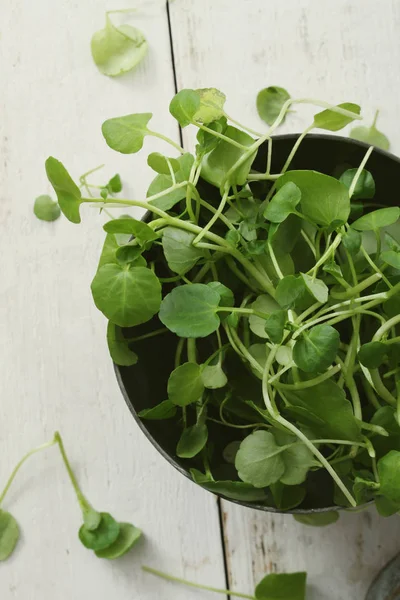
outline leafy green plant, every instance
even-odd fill
[[[12,472],[0,497],[0,506],[1,506],[19,470],[28,458],[38,452],[55,445],[59,448],[61,455],[82,512],[83,522],[78,534],[81,542],[86,548],[93,550],[98,558],[105,558],[110,560],[118,558],[125,554],[138,542],[142,535],[140,529],[129,523],[119,523],[108,513],[96,511],[89,502],[81,490],[66,453],[63,441],[60,434],[56,432],[52,440],[28,452],[18,463]],[[20,537],[20,531],[17,521],[10,513],[0,509],[0,561],[7,560],[13,553]]]
[[[188,581],[181,578],[175,577],[149,567],[143,565],[142,569],[148,573],[169,581],[179,583],[191,587],[232,597],[237,597],[252,600],[305,600],[306,588],[306,579],[307,577],[305,572],[287,573],[278,574],[274,573],[268,574],[257,584],[253,595],[245,594],[231,590],[221,589]]]
[[[156,173],[145,199],[94,197],[76,185],[64,166],[54,158],[46,160],[46,169],[64,215],[74,223],[81,221],[80,210],[87,202],[105,210],[120,206],[148,210],[144,223],[130,217],[112,219],[105,224],[106,238],[92,286],[93,300],[109,321],[107,336],[112,360],[125,367],[141,362],[141,341],[166,335],[176,354],[160,405],[149,404],[139,415],[145,420],[169,419],[168,428],[177,440],[176,455],[185,462],[197,484],[226,497],[291,510],[305,502],[354,507],[374,498],[382,514],[400,509],[400,478],[396,475],[400,414],[400,255],[398,207],[382,206],[375,194],[374,173],[365,169],[374,147],[367,147],[362,162],[331,174],[289,168],[302,140],[313,128],[335,131],[360,118],[360,107],[352,102],[333,105],[310,99],[293,99],[280,88],[267,88],[258,98],[270,127],[262,135],[242,125],[225,112],[225,94],[215,89],[181,90],[171,101],[170,111],[181,127],[196,126],[197,144],[193,154],[148,127],[152,114],[144,113],[108,119],[101,128],[107,145],[122,154],[136,153],[142,148],[145,136],[157,136],[178,151],[177,157],[151,153],[147,162]],[[273,134],[292,107],[307,103],[319,107],[310,125],[300,135],[279,172],[272,172]]]

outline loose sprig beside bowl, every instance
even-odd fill
[[[262,136],[225,114],[225,96],[216,89],[183,90],[173,98],[169,110],[183,128],[192,124],[199,128],[195,155],[186,152],[171,140],[149,128],[150,112],[109,119],[101,127],[108,146],[124,154],[139,152],[146,136],[158,136],[180,152],[177,158],[151,154],[147,164],[157,172],[145,200],[85,197],[60,162],[50,157],[45,166],[63,213],[74,223],[80,222],[80,205],[93,202],[103,209],[118,205],[146,209],[151,215],[146,222],[124,217],[106,222],[107,237],[92,286],[94,302],[109,320],[108,341],[114,361],[128,367],[140,359],[140,339],[170,331],[177,335],[175,367],[165,388],[166,401],[141,413],[143,419],[181,418],[182,432],[176,455],[193,463],[192,476],[201,486],[234,499],[272,503],[283,511],[301,505],[308,492],[308,478],[314,471],[326,471],[335,483],[331,504],[355,506],[374,498],[382,515],[400,509],[400,480],[396,474],[400,460],[398,415],[399,361],[399,244],[387,229],[399,224],[400,208],[391,206],[373,211],[374,181],[366,166],[374,147],[367,148],[363,161],[353,169],[342,169],[337,178],[313,171],[288,170],[304,137],[314,128],[336,131],[360,118],[360,107],[348,102],[335,107],[320,101],[282,97],[279,107],[273,96],[276,119]],[[291,107],[308,102],[322,108],[298,139],[279,173],[271,173],[272,135]],[[236,446],[222,457],[213,455],[213,439],[208,439],[210,421],[236,432]],[[229,364],[236,356],[245,367],[244,377],[259,384],[259,394],[250,398],[229,374]],[[151,321],[156,314],[166,329],[159,327],[129,338],[123,330]],[[260,148],[268,146],[265,171],[253,168]],[[230,478],[219,476],[229,470]]]

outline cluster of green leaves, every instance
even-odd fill
[[[145,566],[146,567],[142,567],[144,571],[168,581],[179,583],[194,588],[213,592],[234,597],[236,596],[250,600],[305,600],[307,576],[305,572],[285,573],[271,573],[265,576],[256,586],[253,595],[249,595],[230,590],[221,589],[191,582]]]
[[[290,164],[305,135],[313,128],[336,131],[361,118],[359,106],[351,102],[334,106],[314,100],[294,100],[280,87],[263,89],[256,101],[260,112],[271,128],[260,135],[229,117],[225,110],[225,95],[217,89],[182,90],[171,100],[170,111],[181,127],[194,126],[198,129],[195,153],[186,152],[173,141],[150,129],[151,112],[108,119],[101,128],[107,145],[123,154],[137,153],[147,135],[161,138],[179,152],[176,158],[152,152],[146,162],[156,173],[144,200],[85,197],[61,163],[50,157],[46,163],[47,175],[57,195],[60,209],[71,222],[79,222],[81,204],[97,202],[100,207],[136,207],[149,211],[144,222],[128,216],[112,219],[104,225],[106,236],[92,290],[94,302],[108,320],[107,338],[112,359],[126,368],[141,360],[140,341],[166,334],[176,351],[162,403],[149,405],[140,415],[144,420],[174,420],[173,432],[180,428],[175,455],[190,468],[194,480],[204,488],[236,500],[262,503],[286,510],[312,503],[354,507],[374,498],[382,515],[400,510],[400,480],[395,462],[400,459],[400,230],[400,208],[382,205],[388,198],[376,193],[373,174],[365,168],[373,147],[367,148],[362,163],[335,169],[335,175],[309,170],[290,170]],[[296,142],[280,172],[272,173],[273,132],[293,105],[307,102],[320,107],[311,124]],[[329,475],[333,484],[328,498],[318,500],[318,480]],[[334,522],[335,513],[324,522]]]
[[[112,560],[123,556],[138,542],[142,535],[141,530],[129,523],[116,521],[109,513],[96,511],[90,504],[82,492],[69,462],[61,436],[57,431],[52,440],[28,452],[18,463],[12,472],[0,497],[0,507],[17,473],[26,460],[37,452],[54,445],[58,446],[65,466],[74,489],[82,511],[83,523],[79,530],[79,539],[85,547],[94,551],[97,557]],[[20,530],[16,519],[8,512],[0,509],[0,561],[7,560],[13,553],[20,537]]]

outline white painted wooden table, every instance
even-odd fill
[[[251,594],[254,583],[267,572],[306,569],[309,573],[309,600],[363,600],[366,588],[380,567],[400,549],[400,522],[397,517],[384,521],[372,511],[342,517],[339,524],[318,531],[295,523],[290,516],[274,516],[222,502],[192,484],[168,466],[139,431],[122,400],[104,342],[105,322],[93,305],[89,287],[103,239],[97,216],[84,211],[82,227],[75,227],[63,219],[51,224],[37,221],[31,212],[34,196],[50,191],[42,164],[50,153],[64,161],[75,176],[104,161],[107,176],[119,171],[128,190],[140,198],[152,176],[143,166],[143,156],[123,157],[108,150],[99,129],[103,119],[133,112],[153,111],[155,128],[178,140],[179,131],[168,113],[168,103],[177,87],[218,87],[228,95],[228,112],[256,128],[262,127],[255,110],[255,94],[266,85],[284,85],[296,96],[308,95],[336,102],[359,101],[368,116],[381,107],[380,127],[389,133],[394,151],[400,152],[398,105],[400,85],[400,4],[398,0],[318,0],[175,0],[168,9],[162,1],[150,5],[130,21],[137,22],[148,37],[151,52],[135,72],[114,81],[97,73],[88,51],[91,33],[102,26],[104,9],[122,8],[119,1],[15,0],[0,4],[0,240],[1,274],[0,299],[0,472],[2,483],[23,452],[51,437],[55,429],[61,430],[83,488],[95,506],[143,527],[147,539],[121,562],[107,563],[94,558],[76,539],[81,514],[55,449],[34,457],[20,474],[5,503],[21,523],[23,534],[17,551],[9,562],[0,564],[0,600],[131,600],[208,598],[212,595],[168,584],[141,573],[142,563],[223,588],[227,582],[237,589]],[[301,130],[308,114],[300,112],[289,119],[285,130]],[[145,150],[163,147],[148,139]],[[189,145],[194,136],[185,129],[184,142]]]

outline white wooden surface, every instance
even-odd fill
[[[105,161],[104,177],[119,170],[128,191],[138,197],[143,194],[150,177],[141,156],[123,157],[110,151],[103,142],[99,126],[105,118],[133,112],[154,111],[154,126],[177,140],[178,131],[167,110],[174,88],[167,13],[163,2],[144,3],[147,8],[132,19],[147,34],[151,52],[136,72],[112,81],[97,73],[89,53],[90,34],[103,24],[103,10],[122,7],[117,0],[74,2],[67,0],[15,0],[0,4],[0,247],[2,282],[0,289],[0,474],[2,482],[23,452],[51,437],[54,430],[60,428],[83,488],[95,506],[143,527],[147,540],[119,563],[105,563],[93,557],[75,538],[81,515],[55,449],[34,458],[20,474],[4,506],[18,518],[24,534],[13,559],[0,565],[0,598],[24,600],[151,599],[180,600],[210,596],[160,582],[139,572],[142,562],[223,588],[225,576],[216,500],[181,477],[165,463],[137,429],[119,393],[104,341],[105,322],[92,303],[89,286],[102,240],[99,218],[88,207],[78,228],[61,219],[53,224],[38,222],[31,212],[34,196],[49,191],[42,163],[50,153],[64,161],[75,176]],[[313,96],[334,101],[359,101],[368,116],[381,107],[380,126],[389,133],[395,151],[400,152],[400,127],[397,120],[400,50],[400,3],[396,0],[363,0],[362,4],[345,0],[287,0],[278,3],[264,0],[176,0],[169,6],[178,87],[219,87],[228,95],[227,111],[252,126],[263,127],[255,112],[255,95],[261,87],[273,84],[286,86],[294,96]],[[309,600],[362,600],[368,583],[382,564],[399,550],[400,522],[396,517],[384,522],[372,513],[344,516],[338,525],[316,531],[294,523],[290,516],[272,516],[223,502],[224,529],[229,575],[233,587],[248,593],[266,571],[304,569],[310,572]],[[293,115],[284,128],[299,131],[306,123],[307,111]],[[185,129],[184,142],[189,145],[194,136]],[[146,149],[163,147],[147,140]]]

